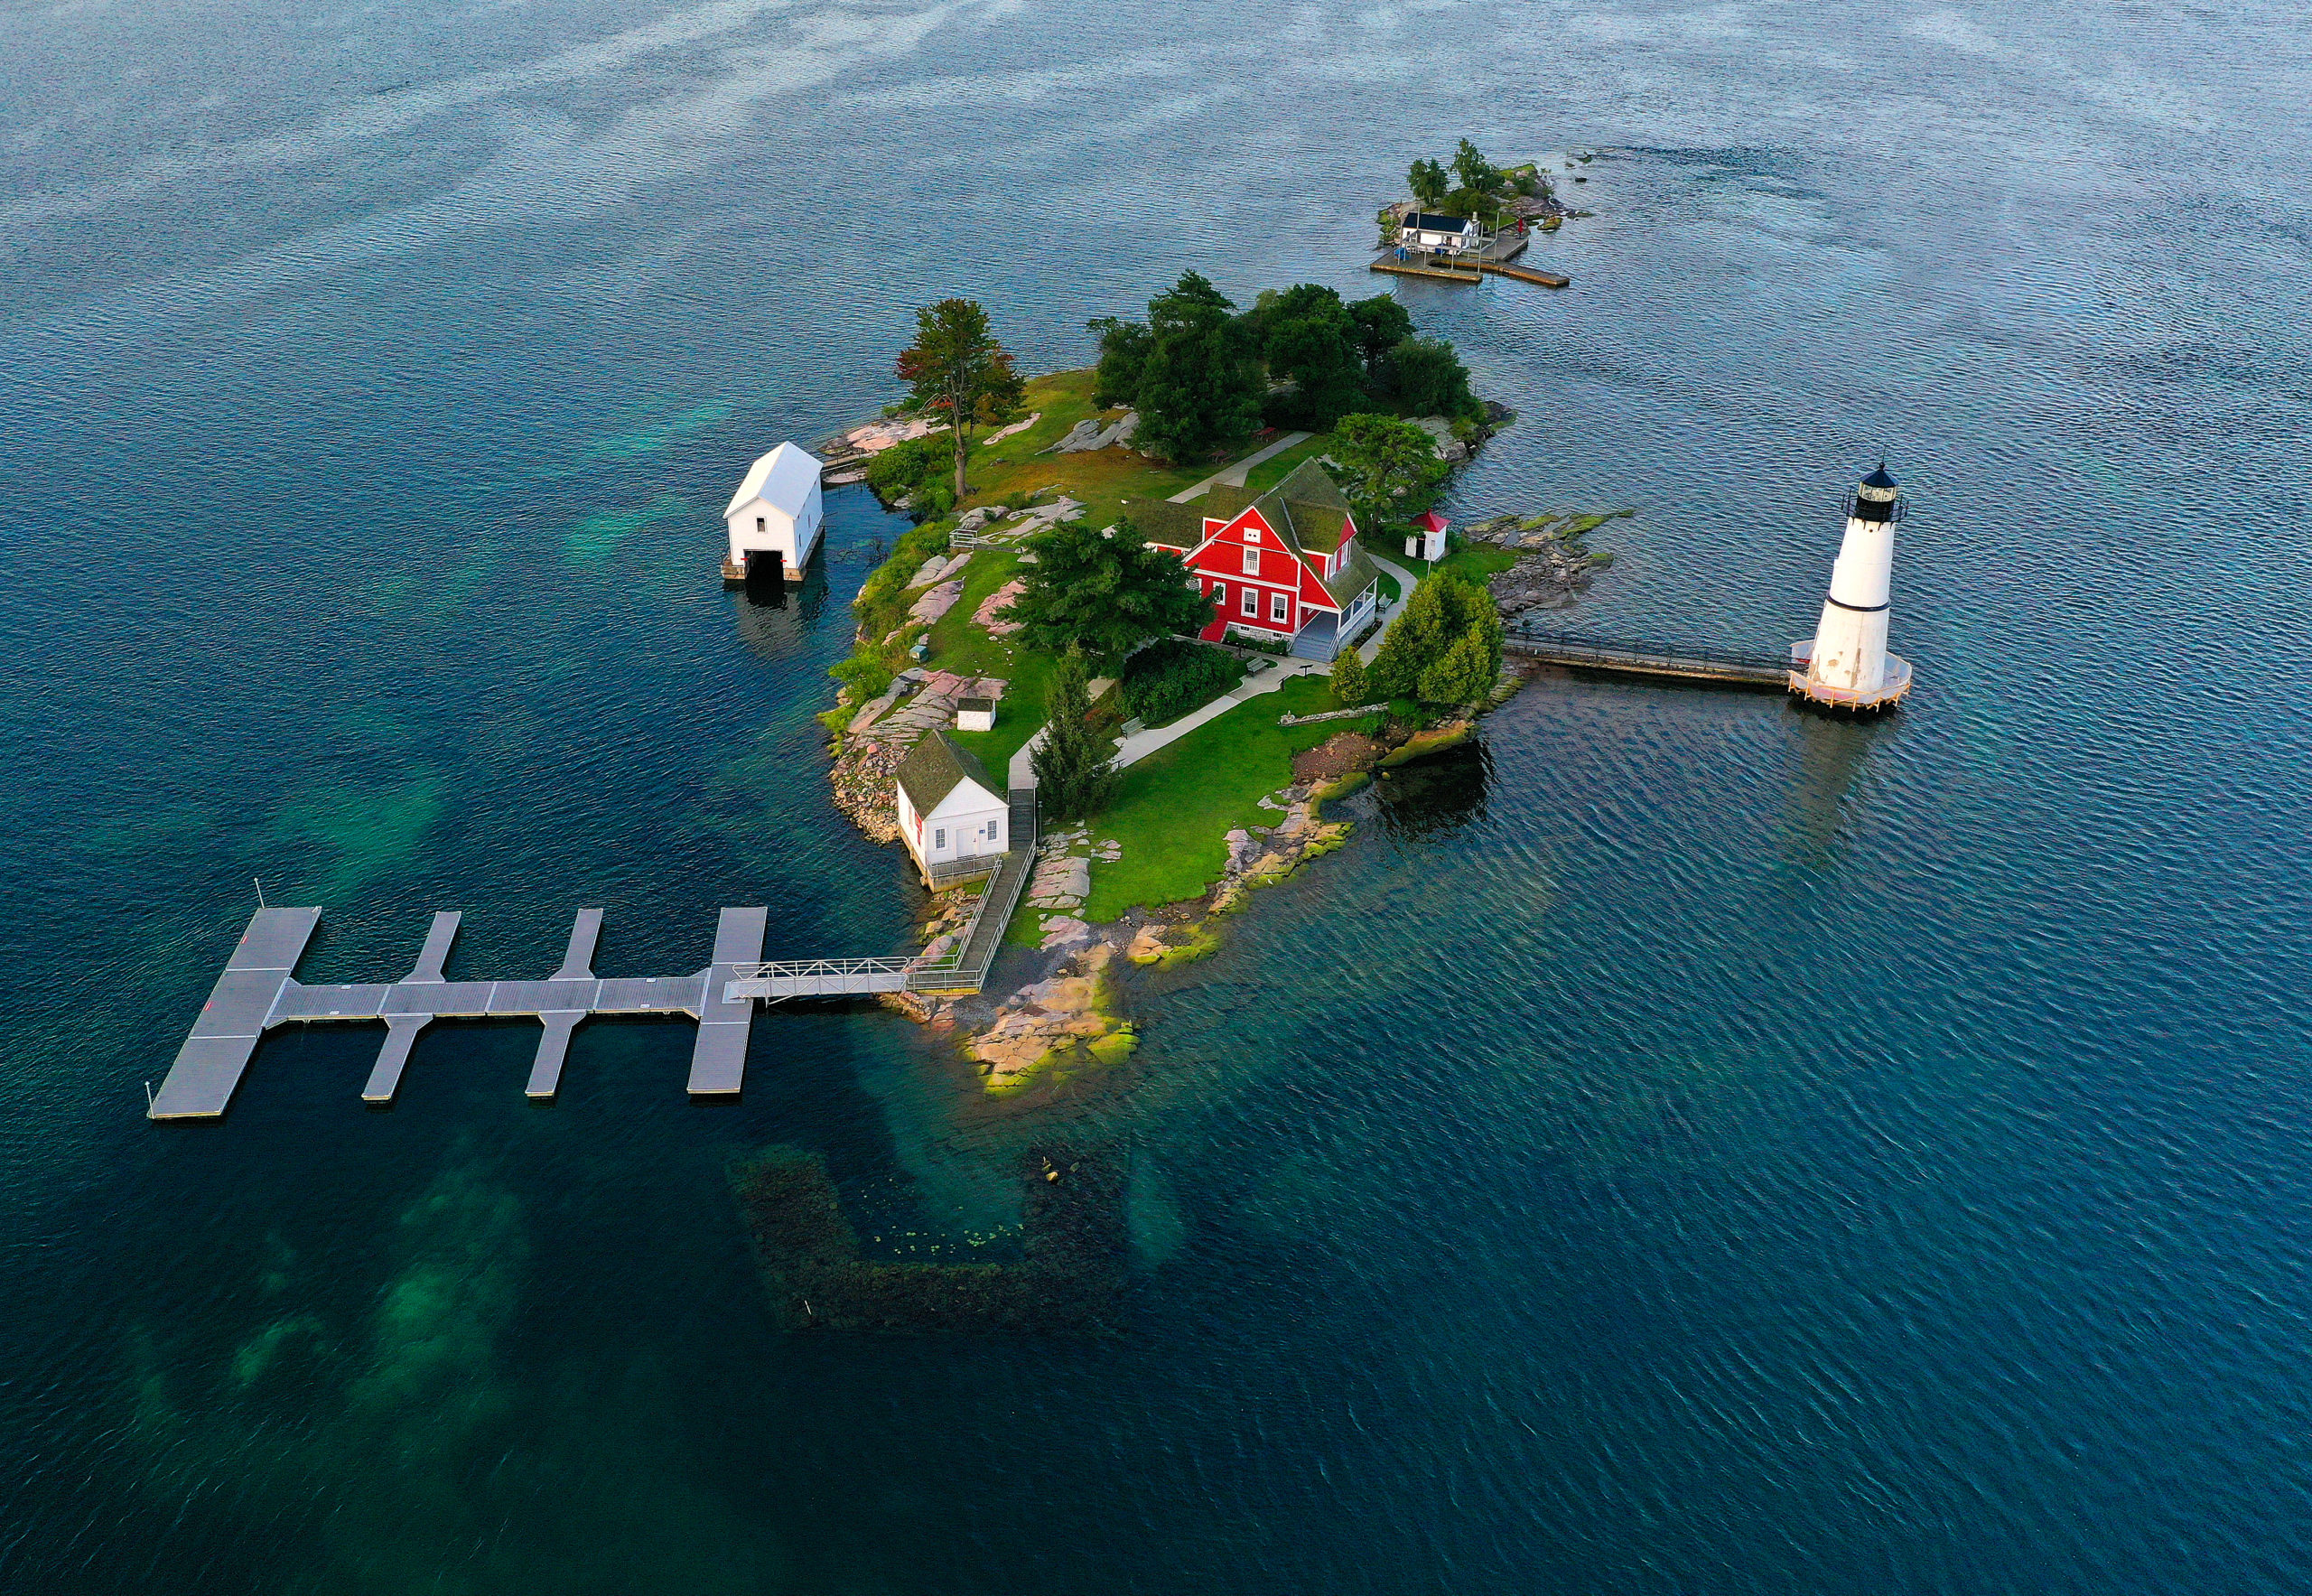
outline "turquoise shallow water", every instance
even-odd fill
[[[2307,1535],[2306,679],[2304,42],[2288,9],[2078,6],[2033,23],[1990,6],[1201,8],[733,5],[639,12],[572,5],[417,14],[68,7],[0,20],[7,272],[0,279],[0,663],[6,872],[0,1078],[0,1576],[39,1591],[1231,1591],[1702,1592],[2296,1591],[2312,1576]],[[606,905],[605,971],[696,968],[719,903],[769,901],[775,946],[848,953],[895,945],[912,907],[897,863],[833,817],[812,732],[852,591],[896,527],[857,493],[836,494],[825,571],[778,610],[718,588],[713,511],[745,458],[875,407],[911,304],[974,292],[1031,368],[1086,359],[1082,327],[1196,264],[1234,294],[1310,277],[1356,291],[1375,191],[1465,129],[1502,153],[1595,142],[1594,219],[1539,245],[1573,290],[1395,288],[1522,416],[1458,484],[1454,509],[1634,504],[1585,624],[1771,646],[1809,629],[1848,483],[1883,447],[1910,491],[1894,630],[1922,685],[1900,718],[1839,725],[1765,698],[1546,681],[1490,719],[1481,742],[1356,800],[1356,842],[1263,901],[1219,957],[1146,984],[1147,1047],[1106,1088],[996,1116],[916,1031],[872,1010],[797,1011],[760,1024],[743,1105],[685,1104],[683,1026],[583,1031],[553,1110],[521,1100],[532,1032],[476,1026],[428,1036],[394,1113],[358,1108],[374,1038],[323,1031],[271,1041],[224,1125],[163,1130],[140,1115],[253,896],[328,904],[316,979],[397,967],[440,905],[468,911],[458,963],[480,975],[549,968],[575,906]],[[862,1231],[895,1257],[966,1257],[1016,1222],[1009,1161],[1029,1138],[1111,1138],[1131,1159],[1134,1328],[1115,1341],[781,1339],[770,1330],[724,1182],[728,1162],[774,1141],[823,1151]]]

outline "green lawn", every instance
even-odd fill
[[[1247,477],[1248,491],[1257,494],[1277,485],[1302,462],[1326,453],[1333,446],[1333,436],[1329,432],[1316,435],[1252,469]]]
[[[1231,828],[1275,824],[1282,816],[1259,807],[1258,798],[1290,784],[1291,756],[1344,730],[1365,729],[1366,722],[1337,721],[1288,728],[1276,723],[1282,714],[1308,714],[1334,708],[1328,680],[1301,677],[1276,692],[1258,695],[1125,770],[1113,802],[1091,825],[1095,839],[1113,838],[1122,845],[1122,858],[1092,866],[1092,891],[1082,914],[1093,922],[1112,920],[1136,904],[1151,906],[1199,897],[1218,879],[1226,863],[1226,834]]]
[[[1519,556],[1519,552],[1487,544],[1468,544],[1454,549],[1434,565],[1435,573],[1458,576],[1481,584],[1491,575],[1509,568]]]

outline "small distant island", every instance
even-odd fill
[[[934,959],[974,935],[990,855],[1007,847],[1006,797],[1032,784],[1042,829],[1039,857],[1005,937],[1042,955],[1023,985],[965,995],[894,994],[884,999],[952,1038],[993,1094],[1015,1093],[1124,1059],[1138,1042],[1123,977],[1131,966],[1165,967],[1212,951],[1223,917],[1346,838],[1321,807],[1390,765],[1461,742],[1480,710],[1514,692],[1494,583],[1515,588],[1510,605],[1571,602],[1605,562],[1580,543],[1606,516],[1506,515],[1459,539],[1431,509],[1452,471],[1513,416],[1474,395],[1459,356],[1386,294],[1352,302],[1317,284],[1265,291],[1241,308],[1192,270],[1150,301],[1143,318],[1095,318],[1096,365],[1022,378],[977,303],[958,298],[925,308],[896,366],[909,398],[821,448],[832,479],[863,480],[886,504],[917,519],[853,599],[858,632],[827,726],[835,801],[872,838],[906,844],[932,891],[920,930]]]
[[[1410,197],[1383,207],[1378,213],[1382,247],[1394,247],[1405,238],[1409,222],[1424,216],[1468,220],[1488,231],[1531,225],[1554,232],[1565,219],[1586,217],[1592,213],[1568,206],[1560,200],[1553,182],[1537,160],[1506,168],[1489,162],[1470,140],[1463,138],[1448,165],[1427,158],[1414,161],[1406,174]],[[1576,183],[1588,182],[1579,169],[1595,160],[1594,153],[1567,154],[1562,163]]]

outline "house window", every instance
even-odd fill
[[[766,522],[765,518],[758,517],[755,521],[755,528],[758,533],[763,533],[766,529]]]
[[[986,831],[987,840],[995,841],[999,839],[1000,825],[1000,820],[992,820],[987,823]]]
[[[1245,574],[1256,575],[1261,572],[1261,554],[1256,548],[1247,547],[1244,552],[1244,569]]]
[[[1272,621],[1278,623],[1282,623],[1287,620],[1289,602],[1288,597],[1283,593],[1278,593],[1272,595],[1271,614]]]
[[[1227,599],[1226,583],[1215,582],[1210,590],[1210,595],[1217,606],[1225,608]]]
[[[1260,527],[1256,525],[1247,524],[1244,530],[1245,540],[1248,544],[1258,544],[1260,537]]]
[[[935,851],[944,851],[947,845],[946,839],[947,835],[946,828],[937,828],[935,832],[934,847]]]
[[[1259,611],[1258,594],[1255,590],[1248,587],[1243,590],[1241,597],[1241,611],[1245,616],[1256,619]]]

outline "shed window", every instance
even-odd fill
[[[1279,593],[1272,595],[1271,617],[1273,621],[1281,623],[1287,620],[1289,601],[1284,593]]]
[[[935,832],[934,845],[935,850],[944,850],[947,845],[947,835],[946,828],[936,828]]]
[[[757,517],[755,522],[755,528],[758,533],[763,533],[766,529],[766,518]]]
[[[1259,611],[1258,595],[1256,591],[1248,587],[1243,590],[1241,606],[1242,611],[1245,616],[1257,618]]]
[[[987,824],[986,832],[987,839],[991,841],[999,840],[1000,826],[1000,820],[990,820]]]

